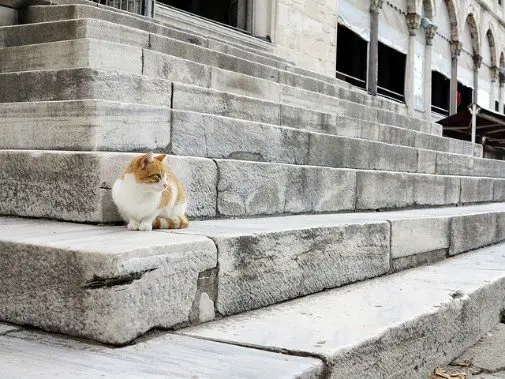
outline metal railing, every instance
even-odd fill
[[[433,105],[431,107],[432,112],[444,115],[449,115],[449,110]]]
[[[405,99],[404,95],[380,86],[377,86],[377,93],[384,97],[391,100],[403,103],[405,103]]]
[[[153,17],[154,3],[155,0],[90,0],[96,3],[112,7],[140,15],[146,16]]]
[[[358,87],[365,89],[366,89],[366,81],[355,77],[344,73],[337,70],[336,73],[336,78],[340,79]]]

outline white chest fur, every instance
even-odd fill
[[[113,199],[117,206],[120,212],[124,218],[131,218],[141,221],[144,217],[153,216],[161,210],[158,209],[161,199],[161,192],[147,191],[145,185],[137,182],[133,174],[126,174],[123,179],[117,179],[113,186],[112,193]]]

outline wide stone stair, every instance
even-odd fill
[[[505,241],[505,162],[482,158],[482,146],[444,137],[439,124],[411,116],[403,105],[368,95],[339,81],[300,68],[259,48],[243,47],[213,34],[210,38],[182,28],[83,1],[79,4],[29,6],[21,11],[21,24],[0,28],[0,202],[0,320],[120,346],[144,337],[145,349],[157,350],[155,361],[141,363],[164,367],[163,375],[182,376],[193,369],[204,377],[264,378],[270,365],[275,378],[423,377],[431,366],[448,363],[498,323],[505,300],[505,269],[501,244],[453,258],[457,255]],[[131,232],[122,227],[110,193],[113,182],[136,153],[150,151],[170,153],[169,164],[182,180],[189,195],[190,228],[182,231]],[[19,348],[39,349],[16,339],[17,327],[0,339],[0,350],[11,354]],[[216,362],[201,361],[202,350],[216,352],[218,360],[228,361],[233,354],[244,357],[215,372]],[[177,366],[180,355],[164,360],[162,351],[179,348],[190,356],[187,365]],[[188,336],[167,335],[156,342],[143,335],[154,329],[175,330]],[[106,348],[87,348],[84,343],[73,347],[106,356],[118,364],[122,359]],[[142,356],[142,347],[128,347],[125,362]],[[56,351],[62,343],[48,337]],[[401,368],[394,365],[405,350]]]

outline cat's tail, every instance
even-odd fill
[[[156,217],[154,221],[153,222],[153,229],[180,229],[187,228],[189,223],[185,215],[180,217],[175,218],[161,217]]]

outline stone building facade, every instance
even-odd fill
[[[504,70],[500,71],[505,65],[505,2],[500,0],[278,0],[276,30],[272,31],[278,54],[305,68],[333,77],[338,59],[346,59],[350,52],[337,44],[338,32],[343,26],[358,35],[367,45],[366,70],[366,89],[372,93],[377,93],[377,74],[381,75],[381,64],[387,70],[387,62],[381,62],[377,54],[378,44],[383,44],[405,55],[404,92],[404,102],[412,113],[424,113],[428,118],[433,110],[434,114],[455,113],[462,104],[462,97],[470,97],[465,103],[474,102],[486,108],[503,112],[503,101]],[[447,91],[447,104],[432,104],[433,79],[438,94],[442,91]]]

